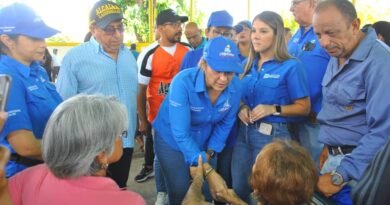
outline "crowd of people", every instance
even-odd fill
[[[50,53],[44,40],[60,32],[46,25],[35,11],[21,3],[13,3],[0,9],[0,73],[12,77],[6,108],[0,112],[0,204],[127,204],[142,205],[146,203],[142,196],[127,186],[135,142],[141,143],[144,148],[144,163],[134,180],[141,183],[154,176],[157,193],[155,205],[228,204],[295,205],[315,203],[316,196],[329,203],[346,205],[354,204],[350,195],[353,184],[359,181],[376,155],[389,140],[390,130],[390,97],[386,91],[390,84],[390,71],[385,64],[390,57],[389,22],[381,21],[362,27],[354,6],[349,0],[292,0],[290,10],[300,28],[293,34],[284,25],[281,15],[272,11],[262,11],[250,21],[244,20],[233,26],[233,17],[225,10],[213,11],[209,17],[204,34],[197,24],[169,9],[160,11],[156,18],[155,41],[138,53],[125,47],[123,41],[125,29],[124,14],[118,4],[107,0],[98,0],[89,13],[89,37],[84,43],[69,50],[60,61],[57,48]],[[183,32],[189,43],[181,42]]]

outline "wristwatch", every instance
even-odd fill
[[[331,173],[331,180],[333,185],[340,186],[344,183],[344,180],[341,174],[340,174],[335,170],[334,169]]]
[[[216,153],[214,150],[209,149],[208,148],[206,152],[210,157],[212,159],[215,157]]]
[[[276,116],[282,115],[281,114],[281,106],[279,105],[275,105],[275,109],[276,111],[272,114]]]

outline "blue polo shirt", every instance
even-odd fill
[[[314,32],[312,25],[306,33],[304,27],[300,27],[299,29],[290,40],[288,44],[288,49],[290,54],[300,60],[306,70],[307,76],[310,95],[311,105],[311,111],[317,113],[321,110],[322,94],[322,88],[321,83],[329,61],[330,57],[325,50],[321,47],[317,37]]]
[[[204,162],[207,162],[205,150],[210,149],[221,152],[225,145],[226,140],[232,127],[236,120],[240,102],[240,91],[238,78],[234,77],[226,89],[220,95],[214,105],[211,104],[208,94],[205,82],[205,76],[203,71],[197,67],[194,67],[178,73],[174,78],[171,84],[169,94],[164,100],[157,116],[153,123],[153,127],[159,133],[163,140],[175,150],[181,151],[183,153],[185,160],[188,165],[196,165],[199,154],[201,154]]]
[[[258,59],[255,59],[249,73],[244,76],[241,81],[242,93],[242,101],[252,109],[260,104],[273,105],[288,105],[293,104],[296,99],[307,97],[309,94],[307,83],[306,73],[301,63],[295,59],[289,59],[282,62],[279,62],[275,60],[270,60],[263,63],[261,69],[259,70],[257,65]],[[272,123],[281,122],[288,122],[289,120],[287,117],[270,115],[260,120],[262,121]]]
[[[43,135],[44,129],[49,118],[53,111],[62,100],[55,87],[49,80],[46,71],[36,62],[34,62],[28,67],[12,58],[5,55],[0,55],[0,73],[10,75],[12,79],[8,101],[6,108],[9,117],[0,134],[0,143],[10,148],[11,152],[15,153],[8,142],[7,137],[10,133],[20,130],[25,130],[32,131],[36,138],[41,139]],[[7,177],[11,176],[27,167],[24,166],[11,161],[7,165],[6,169]]]
[[[333,57],[331,58],[322,82],[324,98],[322,108],[317,117],[320,123],[319,141],[327,145],[335,146],[352,145],[357,146],[350,155],[346,155],[337,170],[343,177],[345,181],[352,179],[359,180],[364,172],[366,168],[376,154],[386,142],[390,135],[390,96],[389,92],[390,84],[390,71],[389,66],[390,52],[390,48],[378,40],[375,31],[370,27],[366,32],[364,38],[342,66],[338,66],[338,59]]]
[[[190,68],[197,67],[200,60],[203,55],[203,48],[198,48],[200,49],[197,49],[190,51],[187,52],[182,61],[181,68],[180,66],[180,71],[184,70],[185,69]]]
[[[202,43],[195,48],[196,49],[202,49],[202,51],[204,47],[207,42],[207,39],[204,37],[202,37]]]
[[[138,71],[136,61],[130,50],[123,46],[120,47],[117,59],[115,60],[107,53],[106,53],[101,45],[92,37],[89,41],[71,49],[63,59],[56,86],[58,91],[64,99],[66,99],[81,93],[86,94],[99,94],[107,96],[113,96],[126,107],[129,121],[128,128],[128,137],[122,138],[123,148],[132,148],[134,145],[134,136],[136,129],[136,98],[138,90]]]

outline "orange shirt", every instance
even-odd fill
[[[148,121],[151,122],[154,120],[158,112],[160,106],[166,94],[168,93],[170,84],[174,76],[179,72],[181,63],[184,55],[188,52],[189,48],[177,42],[176,46],[176,50],[173,56],[159,46],[155,51],[153,55],[152,64],[152,70],[150,80],[147,89],[147,99],[149,107],[148,112]]]

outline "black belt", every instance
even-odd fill
[[[19,155],[15,153],[12,153],[10,157],[10,161],[13,161],[19,164],[21,164],[29,167],[34,166],[40,164],[44,163],[43,162],[42,160],[38,160],[25,157]]]
[[[343,155],[351,153],[356,147],[357,146],[344,145],[346,146],[329,146],[328,144],[327,148],[328,148],[330,154],[333,155],[338,155],[342,154]]]

